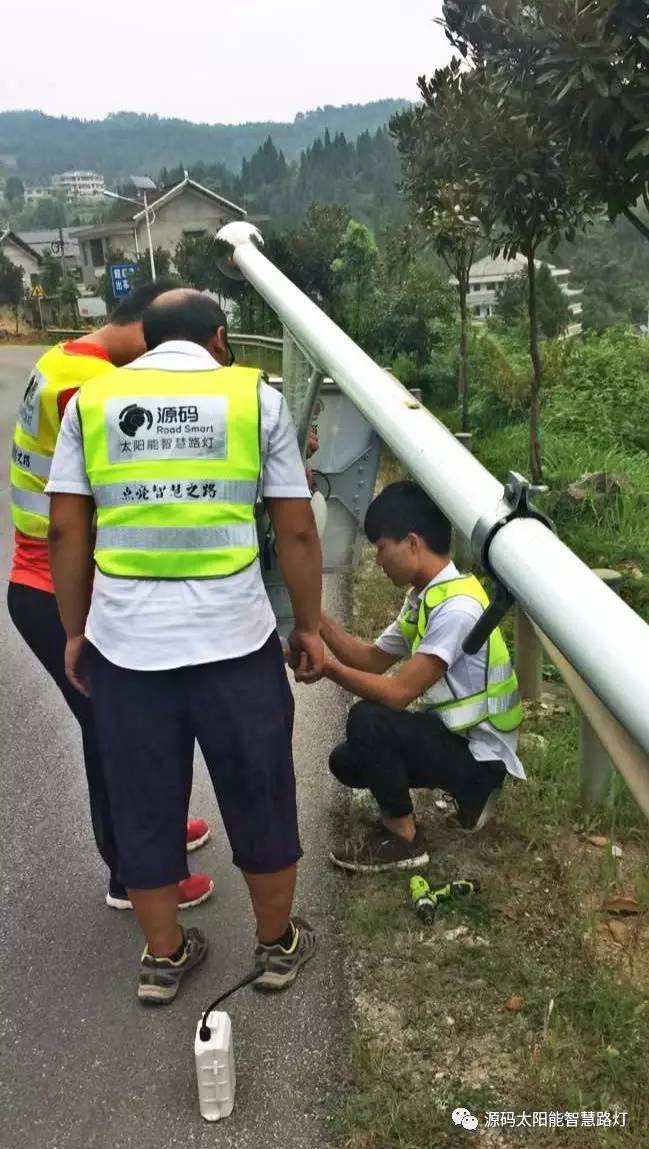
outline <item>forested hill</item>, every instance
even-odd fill
[[[297,115],[293,123],[267,122],[236,125],[198,124],[183,120],[125,112],[110,115],[103,120],[87,120],[48,116],[38,111],[12,111],[0,113],[0,155],[14,155],[22,179],[36,183],[66,169],[91,169],[103,173],[108,181],[116,181],[135,172],[156,175],[162,167],[184,162],[221,163],[234,172],[240,171],[243,160],[251,157],[270,135],[288,160],[295,158],[327,130],[333,135],[341,131],[350,142],[365,132],[373,133],[388,121],[392,114],[406,105],[404,100],[386,99],[363,105],[329,106]]]

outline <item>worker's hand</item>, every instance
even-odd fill
[[[289,636],[288,642],[290,650],[288,662],[294,672],[296,681],[311,684],[316,682],[321,678],[325,658],[324,645],[319,633],[315,633],[294,629]]]
[[[319,448],[319,440],[317,435],[314,431],[310,431],[307,438],[305,455],[308,460]],[[308,486],[312,493],[317,489],[317,485],[314,473],[311,467],[307,465],[305,468]]]
[[[336,680],[336,672],[341,664],[332,654],[326,654],[323,666],[322,676],[330,679],[335,682]]]
[[[305,469],[306,478],[309,489],[312,494],[317,490],[317,481],[314,473],[311,467],[307,465]]]
[[[66,676],[73,686],[86,697],[91,697],[86,668],[87,645],[84,634],[67,639],[66,643],[64,660]]]

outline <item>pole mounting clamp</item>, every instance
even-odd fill
[[[495,584],[495,590],[490,604],[464,641],[463,649],[466,654],[475,654],[480,650],[514,603],[514,596],[498,577],[490,563],[489,552],[494,539],[501,529],[517,518],[529,518],[537,520],[554,532],[554,525],[550,518],[532,504],[530,500],[533,495],[547,492],[547,487],[533,485],[519,473],[510,471],[505,485],[502,498],[493,512],[487,513],[478,520],[471,535],[471,547],[473,555]]]

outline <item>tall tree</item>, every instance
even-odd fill
[[[210,235],[203,236],[186,236],[176,247],[174,255],[174,263],[182,280],[201,291],[208,290],[220,292],[222,285],[222,275],[218,267],[217,260],[220,252],[216,239]]]
[[[136,286],[151,281],[151,270],[149,254],[148,250],[141,253],[138,259],[134,260],[135,270],[130,280],[131,286]],[[172,274],[171,269],[172,262],[170,252],[162,247],[156,246],[154,250],[154,259],[157,277],[167,277]],[[120,261],[111,256],[111,264]]]
[[[421,240],[411,234],[412,229],[399,229],[384,238],[376,278],[376,286],[364,310],[362,341],[364,349],[381,362],[389,365],[399,356],[406,356],[417,369],[423,369],[429,362],[432,354],[444,344],[454,326],[456,307],[455,294],[429,252],[413,249],[412,244]]]
[[[7,202],[11,207],[22,207],[24,199],[24,186],[20,178],[14,175],[11,175],[6,178],[4,190],[4,195]]]
[[[541,480],[540,411],[543,380],[542,363],[539,348],[539,314],[537,284],[537,252],[542,243],[552,252],[563,238],[572,240],[585,218],[585,202],[570,155],[534,112],[530,113],[530,98],[527,92],[512,85],[504,93],[492,86],[490,99],[486,97],[481,150],[483,185],[490,196],[494,222],[491,241],[493,254],[513,258],[519,251],[527,261],[529,330],[529,348],[532,365],[529,454],[531,474],[535,482]]]
[[[52,197],[46,197],[34,203],[31,216],[31,225],[35,228],[53,229],[65,226],[67,221],[66,204],[59,199]]]
[[[309,208],[303,223],[292,231],[270,234],[266,245],[269,257],[315,302],[329,315],[338,316],[337,304],[341,285],[333,269],[334,262],[340,251],[342,242],[350,220],[349,210],[339,205],[314,202]]]
[[[374,236],[370,230],[358,221],[350,220],[340,244],[339,254],[332,264],[332,271],[339,280],[349,301],[348,316],[348,324],[353,338],[359,339],[361,332],[361,312],[363,304],[369,295],[373,277],[378,260],[378,250]]]
[[[17,335],[19,328],[19,306],[24,296],[23,277],[22,269],[14,265],[0,249],[0,302],[10,306],[14,315]]]
[[[436,71],[430,80],[420,77],[419,88],[424,102],[393,117],[390,125],[402,160],[404,179],[403,186],[415,211],[417,219],[427,232],[436,251],[446,265],[457,286],[460,316],[460,333],[458,367],[458,397],[461,405],[463,431],[469,431],[468,310],[469,273],[483,230],[489,227],[487,198],[476,170],[476,145],[482,113],[480,92],[474,76],[462,70],[458,60],[454,59],[449,67]]]
[[[636,211],[641,200],[649,212],[649,0],[537,0],[532,4],[515,3],[510,0],[444,0],[443,20],[449,40],[466,56],[490,64],[505,85],[512,83],[538,96],[536,115],[578,160],[582,184],[594,200],[606,202],[611,220],[621,213],[649,240],[649,221]]]
[[[542,263],[537,272],[537,305],[539,330],[544,337],[553,339],[564,333],[570,322],[570,311],[568,299],[557,282],[548,266]],[[528,274],[525,270],[518,275],[508,277],[496,292],[496,316],[508,323],[519,323],[526,318],[529,294]]]
[[[55,295],[58,290],[62,275],[62,271],[60,259],[47,250],[42,256],[39,278],[45,295],[50,296]]]

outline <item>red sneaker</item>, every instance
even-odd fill
[[[186,909],[201,904],[210,898],[214,890],[214,883],[212,879],[205,875],[190,875],[190,877],[179,882],[179,898],[178,909]]]
[[[214,882],[207,875],[192,875],[178,883],[179,893],[178,909],[186,909],[200,904],[210,898],[214,890]],[[109,907],[119,910],[132,910],[132,904],[125,890],[109,889],[106,898],[106,902]]]
[[[207,822],[201,818],[190,818],[187,823],[187,852],[191,852],[198,849],[207,843],[210,837],[210,828]]]

